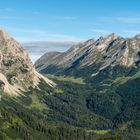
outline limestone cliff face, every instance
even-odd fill
[[[14,94],[17,95],[22,94],[22,90],[23,91],[27,90],[30,86],[35,87],[39,84],[40,80],[44,79],[51,87],[52,85],[53,87],[54,83],[48,79],[43,77],[43,76],[36,72],[35,68],[34,68],[32,63],[25,49],[17,42],[6,32],[2,29],[0,29],[0,74],[1,90],[8,93],[12,95]]]
[[[46,54],[42,57],[35,63],[35,67],[36,67],[38,71],[43,72],[47,71],[48,66],[53,66],[63,69],[63,70],[71,68],[73,69],[78,67],[79,68],[93,65],[98,65],[100,64],[99,70],[101,70],[107,67],[108,66],[122,65],[127,67],[132,66],[138,66],[140,63],[140,35],[138,35],[134,37],[129,39],[118,36],[114,34],[112,34],[105,36],[101,37],[97,40],[92,39],[87,41],[86,42],[75,45],[67,51],[58,55],[53,54],[53,60],[51,55]],[[43,63],[41,63],[43,58]]]

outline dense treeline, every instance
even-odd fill
[[[3,99],[1,103],[0,109],[1,111],[0,126],[0,139],[3,140],[8,139],[12,139],[14,140],[18,138],[21,138],[25,140],[36,140],[40,139],[45,140],[43,139],[54,140],[60,139],[65,140],[67,139],[72,140],[80,140],[89,139],[93,140],[97,138],[96,134],[92,133],[89,135],[84,129],[73,127],[65,124],[59,124],[52,122],[52,123],[47,120],[44,115],[34,110],[32,110],[25,108],[21,105],[20,104],[9,99],[8,101]]]

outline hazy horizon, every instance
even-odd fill
[[[43,41],[45,42],[34,42],[22,43],[22,45],[28,52],[31,59],[33,63],[44,54],[48,52],[54,51],[63,52],[67,50],[73,45],[76,43],[72,42],[67,42],[69,41],[64,42],[50,41],[52,42],[48,41]]]
[[[0,10],[0,19],[1,21],[0,26],[5,28],[16,40],[20,42],[37,41],[45,40],[46,41],[56,41],[54,40],[63,41],[77,41],[86,40],[90,38],[97,38],[102,35],[113,33],[125,37],[131,37],[136,34],[140,33],[140,14],[139,16],[140,8],[139,10],[140,1],[138,0],[133,1],[121,0],[114,1],[110,0],[103,1],[93,0],[78,0],[72,0],[68,1],[62,0],[61,1],[55,0],[41,0],[37,1],[31,0],[29,5],[27,0],[21,1],[17,0],[9,1],[11,0],[1,1]]]

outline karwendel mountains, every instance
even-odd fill
[[[64,88],[69,88],[69,92],[74,93],[78,97],[77,102],[82,102],[86,108],[93,113],[102,117],[109,120],[108,124],[114,129],[117,128],[129,139],[140,139],[139,135],[140,131],[140,101],[139,103],[140,95],[140,66],[139,68],[140,60],[140,35],[137,35],[132,38],[124,38],[113,34],[107,36],[101,37],[97,40],[91,39],[85,42],[75,45],[67,51],[63,53],[57,52],[49,52],[43,55],[40,59],[36,61],[35,66],[38,71],[43,74],[47,74],[54,80],[56,80],[62,84]],[[75,83],[83,84],[82,86],[76,87]],[[70,82],[68,85],[63,83],[69,81]],[[95,121],[91,119],[91,123]],[[103,127],[99,129],[104,129]]]
[[[140,35],[127,39],[113,34],[103,37],[101,37],[97,40],[91,39],[85,42],[78,43],[64,53],[58,52],[50,52],[45,54],[33,65],[27,53],[18,42],[17,42],[2,29],[0,29],[0,111],[0,140],[80,140],[140,140],[140,84],[140,70],[139,66],[140,60]]]
[[[0,76],[1,90],[9,94],[14,95],[22,94],[22,91],[26,91],[31,86],[36,88],[40,81],[44,79],[49,85],[53,86],[53,82],[52,82],[46,78],[45,78],[37,72],[36,71],[32,64],[30,59],[26,51],[22,48],[20,44],[13,39],[7,32],[2,29],[0,29]]]
[[[128,39],[118,36],[114,34],[110,34],[110,35],[102,37],[101,37],[97,40],[92,39],[82,43],[77,44],[67,51],[63,53],[57,52],[50,52],[43,55],[40,59],[36,61],[35,65],[38,71],[42,73],[48,73],[50,70],[53,74],[56,73],[58,74],[64,72],[70,72],[72,75],[73,70],[76,71],[84,69],[84,68],[93,66],[94,68],[96,64],[98,67],[96,71],[97,72],[101,71],[109,66],[114,66],[119,65],[128,67],[133,66],[138,66],[140,62],[140,35],[135,36],[134,38],[130,38]],[[90,73],[86,73],[91,75],[91,76],[95,75],[94,70]]]

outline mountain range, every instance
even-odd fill
[[[48,71],[52,68],[54,71],[52,72],[60,73],[63,71],[72,71],[72,69],[76,68],[77,70],[81,69],[85,67],[89,67],[91,66],[98,65],[98,70],[95,72],[98,72],[102,70],[111,65],[112,66],[120,65],[128,67],[133,66],[138,66],[140,61],[140,53],[140,45],[139,47],[140,41],[140,35],[137,35],[133,38],[129,38],[129,39],[118,36],[114,34],[110,34],[110,35],[102,37],[101,37],[97,40],[91,39],[85,42],[81,43],[75,45],[67,51],[63,53],[57,52],[50,52],[43,55],[40,59],[36,61],[35,66],[38,71],[43,73]],[[94,70],[92,74],[91,72],[91,76],[95,75],[95,74]]]
[[[25,49],[23,49],[22,45],[16,41],[5,31],[1,28],[0,33],[0,98],[0,139],[3,140],[82,140],[140,140],[140,95],[139,97],[140,90],[139,81],[140,83],[140,70],[139,66],[140,58],[140,34],[128,39],[112,34],[107,36],[101,37],[97,40],[93,39],[73,45],[72,47],[65,52],[50,52],[45,54],[33,65]]]
[[[125,38],[118,36],[113,33],[109,35],[101,37],[97,40],[91,39],[85,42],[79,43],[71,47],[70,49],[63,53],[57,52],[51,52],[44,54],[41,58],[36,61],[35,66],[38,71],[43,74],[47,74],[49,76],[54,80],[63,81],[67,81],[63,79],[67,79],[71,77],[75,79],[74,82],[77,80],[75,78],[81,79],[83,84],[84,81],[84,88],[80,88],[84,91],[82,91],[78,88],[75,89],[74,86],[69,86],[69,88],[73,88],[72,91],[75,90],[79,93],[78,98],[83,97],[86,106],[90,111],[111,121],[112,128],[119,128],[119,130],[128,131],[126,135],[131,139],[139,139],[140,117],[139,119],[140,113],[139,95],[140,91],[139,85],[140,79],[140,69],[139,65],[140,59],[140,35],[137,35],[132,38]],[[137,136],[133,138],[131,130],[132,129]]]

